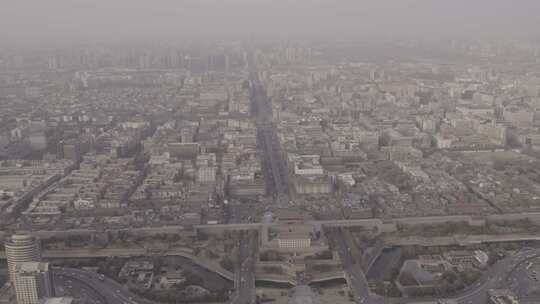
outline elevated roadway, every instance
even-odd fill
[[[230,280],[234,280],[234,274],[220,266],[219,263],[203,259],[194,255],[187,251],[182,249],[176,250],[165,250],[157,252],[153,252],[143,248],[118,248],[116,249],[78,249],[56,250],[46,250],[42,253],[42,257],[47,259],[62,258],[93,258],[116,257],[122,257],[126,258],[133,257],[164,256],[179,256],[188,259],[195,264],[218,274],[224,278]],[[5,259],[5,253],[0,251],[0,259]]]

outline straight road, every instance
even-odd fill
[[[259,79],[258,75],[252,63],[250,63],[250,73],[251,93],[252,103],[256,109],[256,116],[259,142],[263,151],[263,155],[267,170],[266,174],[270,177],[271,184],[268,188],[274,196],[274,200],[278,206],[287,206],[289,201],[289,184],[287,180],[287,174],[281,154],[275,128],[272,122],[272,110],[271,103],[268,98],[265,90]]]
[[[257,247],[257,231],[243,231],[239,233],[241,235],[238,248],[238,262],[236,266],[235,281],[236,294],[233,296],[232,303],[235,304],[251,304],[255,303],[255,283],[254,270]],[[245,219],[244,213],[240,205],[231,207],[231,216],[230,220],[235,223],[242,223]]]
[[[254,270],[256,254],[255,256],[257,241],[256,232],[251,231],[243,233],[246,235],[240,240],[239,253],[239,257],[237,281],[237,296],[232,303],[236,304],[255,304],[255,272]]]
[[[367,280],[363,271],[358,263],[355,263],[351,255],[351,250],[341,229],[335,229],[330,232],[337,245],[336,249],[338,252],[342,261],[343,266],[348,276],[351,289],[354,295],[354,300],[356,303],[367,304],[383,304],[384,300],[382,297],[370,294]]]

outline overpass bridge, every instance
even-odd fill
[[[367,274],[377,259],[379,257],[386,246],[386,244],[384,241],[378,240],[375,245],[376,246],[373,246],[371,251],[366,261],[363,266],[364,272]]]
[[[134,227],[100,229],[96,228],[79,228],[59,230],[16,230],[17,233],[22,234],[30,234],[34,236],[42,238],[59,237],[65,237],[77,235],[90,235],[98,233],[117,232],[127,232],[145,235],[152,235],[160,233],[179,233],[186,230],[186,227],[182,225],[166,225],[168,226],[150,227]],[[8,232],[6,231],[0,231],[0,237],[5,237],[14,233],[15,231]]]
[[[239,231],[258,230],[262,227],[262,223],[236,223],[238,224],[232,223],[234,224],[215,224],[199,225],[195,225],[194,228],[197,231],[208,231],[206,232],[215,231],[219,232],[228,231]]]
[[[42,253],[42,257],[47,259],[62,258],[95,258],[118,257],[122,257],[126,258],[133,257],[164,256],[179,256],[188,259],[195,264],[217,274],[226,279],[232,281],[234,280],[234,274],[220,266],[219,263],[204,259],[193,255],[189,249],[177,249],[158,251],[150,251],[144,248],[131,248],[127,249],[119,248],[113,248],[109,249],[79,249],[57,250],[46,250]],[[0,259],[6,259],[5,252],[0,252]]]
[[[266,282],[282,284],[287,284],[291,286],[292,287],[296,286],[296,279],[292,277],[282,275],[264,274],[256,273],[255,276],[255,281],[262,282]]]
[[[420,217],[410,217],[386,219],[375,218],[361,219],[342,219],[328,220],[308,221],[307,224],[329,228],[352,227],[378,228],[382,232],[391,232],[396,231],[399,225],[445,224],[450,222],[459,223],[466,223],[470,225],[480,226],[485,225],[486,221],[510,220],[511,221],[526,219],[540,224],[540,212],[530,212],[528,213],[502,214],[489,215],[477,218],[467,215],[430,216]],[[148,235],[163,233],[179,233],[183,231],[187,231],[186,227],[182,225],[166,225],[168,226],[150,227],[142,227],[134,228],[130,227],[118,228],[107,228],[103,229],[93,228],[54,230],[17,230],[18,233],[25,233],[44,238],[53,237],[63,237],[73,235],[86,235],[98,233],[114,232],[123,231]],[[260,230],[262,223],[238,223],[236,224],[197,225],[193,226],[195,230],[209,231],[240,230]],[[0,238],[12,233],[13,232],[0,231]],[[274,224],[270,223],[270,227]]]
[[[438,246],[457,245],[464,246],[484,243],[507,242],[536,241],[540,241],[540,236],[535,234],[507,234],[505,235],[459,235],[435,237],[390,237],[385,237],[385,242],[388,247],[395,246],[413,246],[415,245],[428,247],[429,246]]]
[[[337,272],[333,272],[321,274],[313,277],[314,278],[309,279],[307,283],[309,284],[313,283],[317,283],[334,280],[342,279],[346,280],[346,274],[342,271],[335,271]]]

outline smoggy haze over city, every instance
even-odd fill
[[[503,304],[540,304],[540,16],[540,0],[0,0],[0,304]]]
[[[481,37],[534,37],[539,33],[540,21],[536,15],[540,8],[540,2],[533,0],[512,1],[508,0],[466,0],[444,1],[422,0],[387,1],[361,0],[299,0],[295,1],[275,0],[172,0],[149,1],[133,0],[99,0],[93,1],[54,0],[50,1],[3,1],[0,5],[0,37],[3,44],[8,41],[20,44],[67,43],[138,40],[180,40],[186,38],[217,38],[246,36],[251,34],[272,36],[286,39],[299,37],[320,38],[341,36],[361,38],[365,35],[401,35],[438,37],[452,35],[470,38]]]

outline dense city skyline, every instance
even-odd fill
[[[540,300],[540,26],[539,1],[466,0],[175,0],[69,0],[27,1],[0,2],[0,304],[435,304],[539,304]]]

